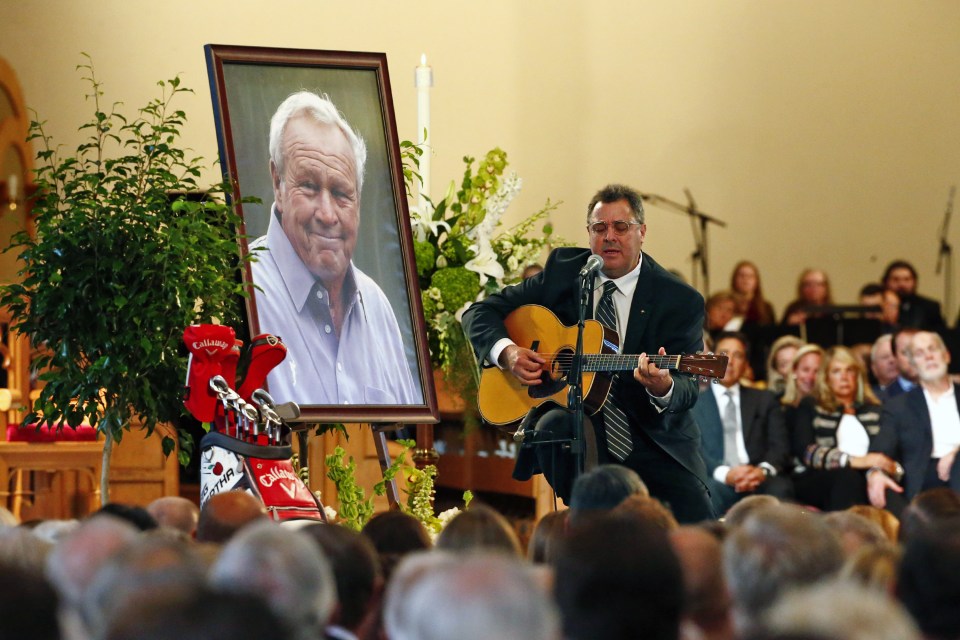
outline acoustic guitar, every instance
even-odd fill
[[[568,376],[574,358],[578,327],[563,325],[552,311],[540,305],[525,305],[516,309],[504,319],[509,337],[518,345],[535,351],[546,360],[539,385],[523,385],[508,371],[493,367],[482,370],[478,396],[479,411],[484,420],[492,425],[505,426],[518,422],[532,409],[546,402],[553,402],[561,406],[567,406]],[[607,397],[612,377],[602,374],[620,371],[631,371],[636,368],[639,355],[618,354],[619,341],[618,334],[595,320],[587,320],[584,327],[583,344],[583,392],[585,409],[590,416],[599,411]],[[723,377],[727,366],[727,356],[708,354],[676,355],[655,355],[649,355],[650,361],[658,367],[711,379]]]

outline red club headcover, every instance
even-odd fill
[[[268,334],[262,334],[252,339],[249,351],[249,362],[243,382],[238,392],[245,401],[251,402],[251,395],[257,388],[262,388],[269,372],[285,359],[287,350],[280,337]]]
[[[184,342],[190,354],[188,362],[184,401],[186,407],[196,419],[202,422],[213,422],[218,399],[210,388],[209,381],[213,376],[222,375],[226,378],[225,364],[229,366],[230,360],[235,349],[236,337],[233,328],[223,325],[191,325],[186,328],[183,336]],[[235,377],[235,361],[234,359],[230,374]]]

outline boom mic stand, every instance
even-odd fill
[[[952,212],[956,186],[952,185],[950,190],[947,205],[939,233],[939,246],[936,272],[938,276],[945,268],[944,283],[944,314],[949,319],[952,308],[952,248],[948,240],[948,229]]]
[[[720,227],[727,227],[725,222],[698,209],[689,188],[683,188],[689,203],[685,205],[656,194],[641,194],[642,200],[688,215],[693,228],[694,250],[691,256],[692,260],[692,285],[698,289],[698,271],[703,280],[702,290],[705,296],[710,294],[709,279],[708,224],[714,224]]]

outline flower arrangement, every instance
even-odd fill
[[[495,147],[478,162],[473,157],[464,157],[465,169],[459,189],[452,180],[444,197],[436,202],[428,201],[423,209],[411,204],[416,261],[430,348],[432,363],[447,372],[473,370],[473,363],[462,359],[470,354],[460,324],[461,316],[470,304],[498,291],[505,285],[518,282],[525,267],[540,260],[546,248],[568,244],[554,234],[548,215],[559,206],[548,199],[543,207],[513,227],[503,228],[502,216],[522,188],[522,179],[514,172],[507,172],[507,153]],[[411,165],[418,166],[419,148],[408,143],[404,147],[405,173],[408,184],[418,177]]]

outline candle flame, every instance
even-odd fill
[[[423,53],[421,55],[421,66],[426,66],[426,59],[427,61],[426,55],[427,54]]]

